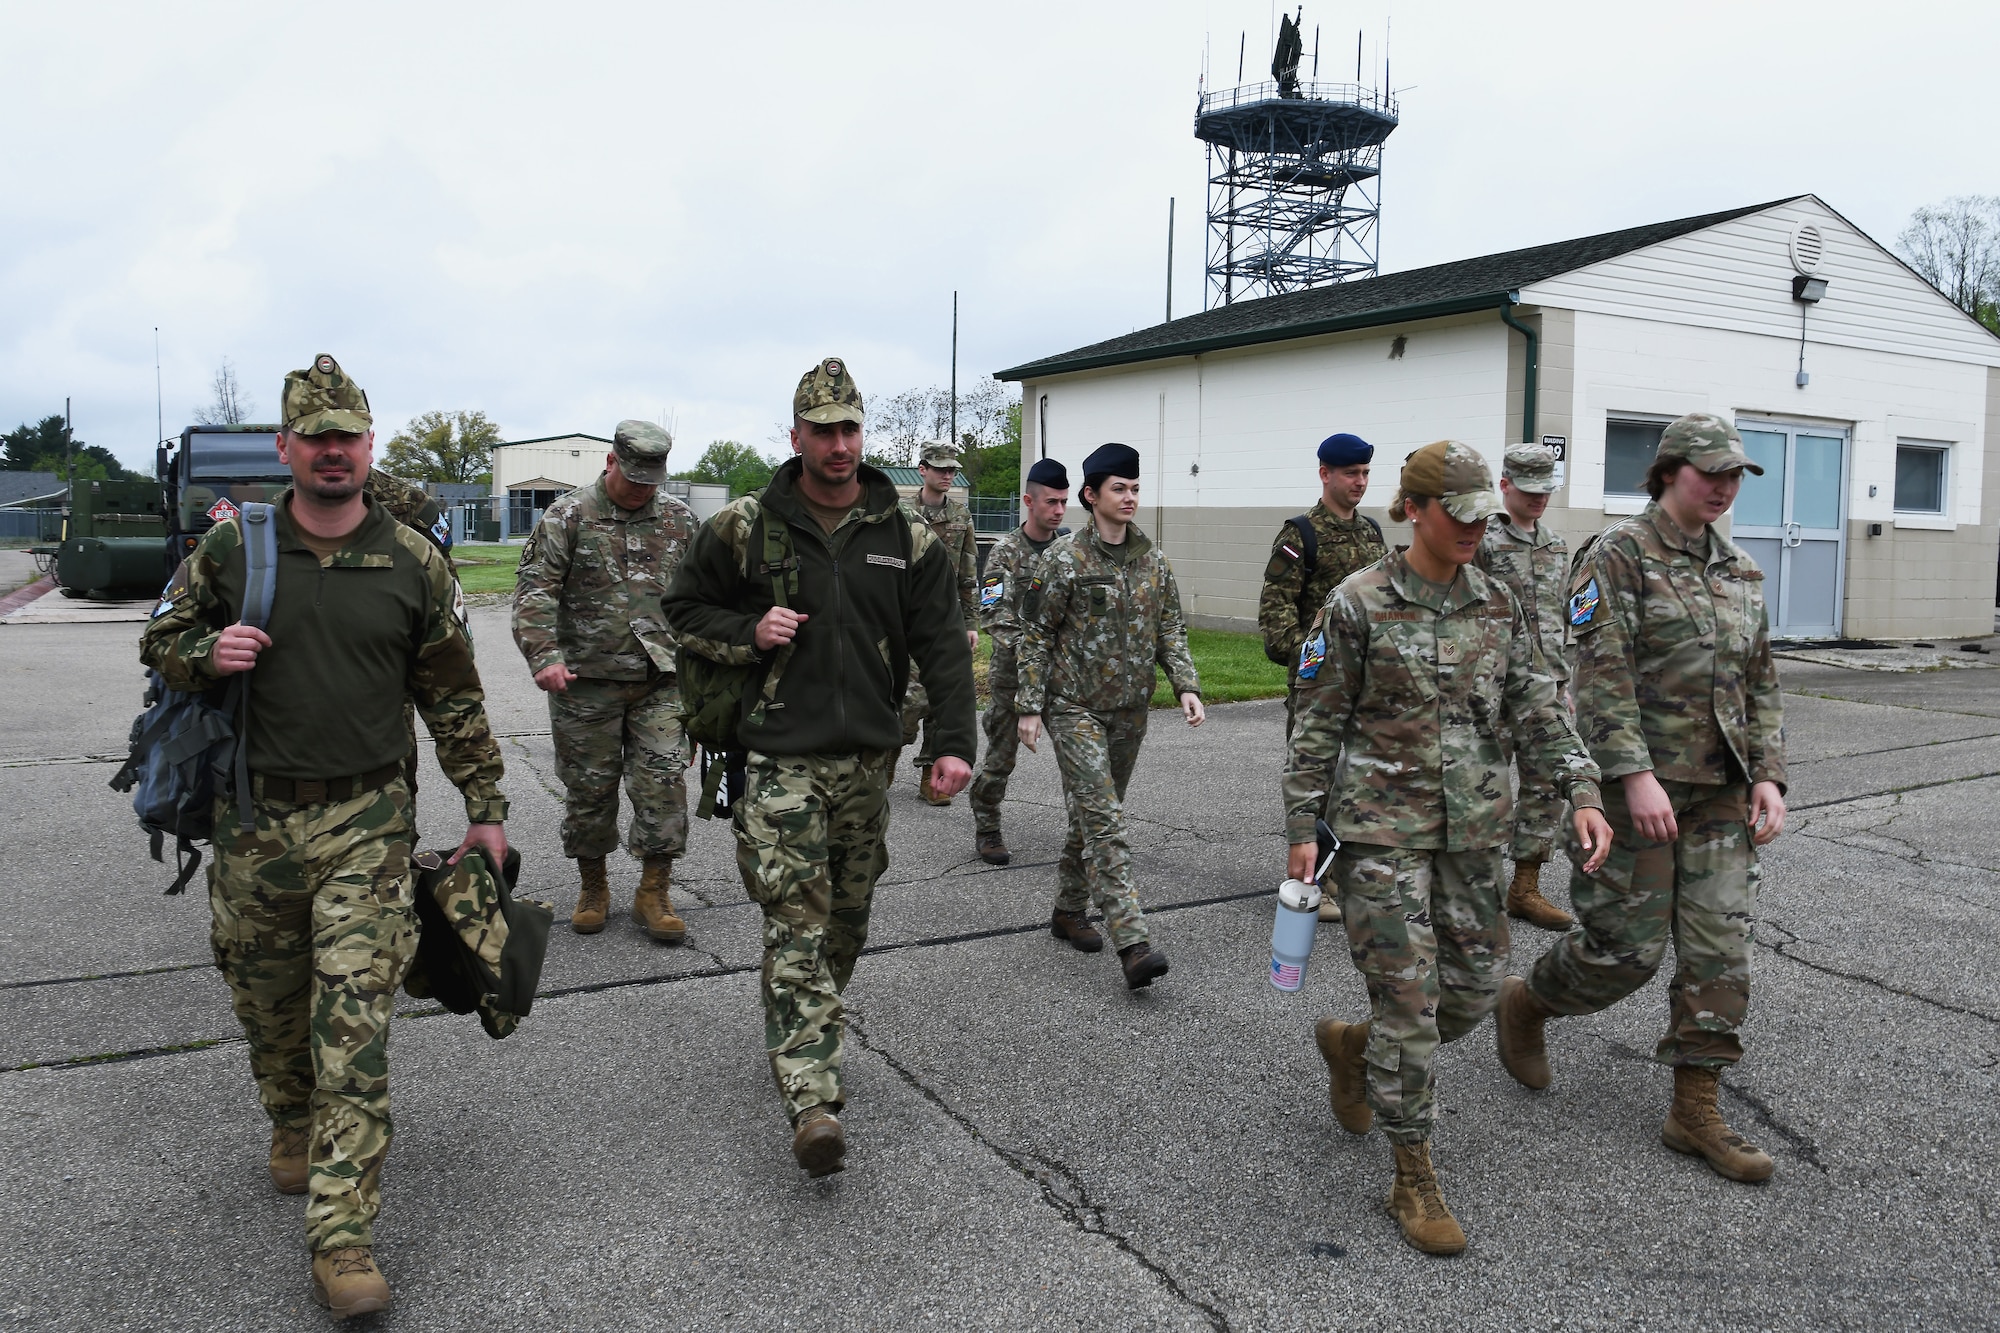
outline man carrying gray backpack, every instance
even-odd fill
[[[315,1299],[341,1318],[387,1309],[391,1294],[371,1255],[380,1173],[390,1142],[387,1039],[396,990],[414,956],[416,937],[404,698],[412,696],[435,741],[440,765],[464,796],[469,826],[458,853],[481,846],[499,866],[506,853],[500,755],[487,723],[461,596],[440,550],[362,494],[374,447],[367,397],[328,354],[284,379],[278,453],[295,479],[269,517],[276,528],[275,583],[266,630],[243,623],[248,572],[242,523],[232,518],[212,528],[175,574],[141,640],[141,657],[172,690],[195,693],[240,676],[247,694],[246,754],[252,830],[241,828],[234,798],[218,801],[209,879],[214,953],[248,1040],[261,1103],[273,1126],[269,1175],[280,1193],[305,1193]]]

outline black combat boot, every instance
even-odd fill
[[[1169,963],[1163,952],[1154,949],[1145,941],[1128,946],[1118,952],[1128,989],[1135,990],[1149,986],[1156,978],[1169,972]]]

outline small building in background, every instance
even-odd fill
[[[550,504],[569,491],[592,484],[602,473],[613,443],[609,438],[579,433],[506,442],[493,447],[490,527],[498,541],[525,538]],[[684,501],[704,520],[720,510],[730,499],[726,485],[668,481],[663,488]]]
[[[1559,485],[1545,519],[1576,545],[1618,517],[1644,508],[1643,477],[1666,422],[1696,409],[1731,418],[1766,474],[1748,477],[1725,525],[1764,570],[1773,633],[1786,638],[1930,639],[1991,634],[2000,536],[2000,340],[1813,194],[1224,306],[998,372],[1023,387],[1023,471],[1041,456],[1063,460],[1074,477],[1088,452],[1114,439],[1137,447],[1143,459],[1141,523],[1172,556],[1190,617],[1216,627],[1254,627],[1261,580],[1278,526],[1318,498],[1314,446],[1328,433],[1355,432],[1377,446],[1365,510],[1401,545],[1410,534],[1385,516],[1405,456],[1440,437],[1472,443],[1496,466],[1507,443],[1533,438],[1560,451]]]

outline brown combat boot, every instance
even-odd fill
[[[1366,1099],[1366,1069],[1364,1055],[1370,1023],[1350,1024],[1327,1018],[1316,1023],[1314,1031],[1315,1042],[1330,1071],[1330,1095],[1333,1112],[1342,1128],[1351,1134],[1364,1135],[1372,1128],[1373,1112]]]
[[[1505,910],[1509,916],[1548,931],[1565,931],[1575,924],[1575,918],[1549,902],[1538,887],[1543,862],[1518,861],[1507,895]]]
[[[1148,942],[1138,942],[1120,950],[1119,955],[1126,984],[1131,991],[1147,987],[1158,977],[1169,972],[1169,963],[1164,953],[1151,947]]]
[[[923,801],[932,806],[950,806],[952,798],[938,793],[933,784],[933,766],[925,765],[921,768],[920,789],[920,796]]]
[[[1428,1140],[1410,1144],[1392,1144],[1395,1160],[1395,1179],[1387,1203],[1388,1212],[1400,1225],[1407,1243],[1425,1253],[1443,1256],[1460,1254],[1466,1247],[1466,1236],[1444,1201],[1431,1160]]]
[[[795,1160],[809,1177],[817,1178],[843,1170],[845,1148],[843,1128],[832,1110],[823,1104],[808,1108],[797,1116],[792,1149]]]
[[[609,892],[605,857],[577,857],[581,883],[580,895],[570,921],[571,929],[577,934],[596,934],[604,928],[609,910]]]
[[[1509,1074],[1524,1087],[1539,1090],[1548,1088],[1552,1077],[1546,1051],[1544,1025],[1555,1014],[1532,991],[1525,981],[1510,974],[1502,980],[1495,1019],[1499,1058]]]
[[[1010,863],[1011,855],[1003,840],[1001,833],[997,831],[977,833],[975,848],[977,855],[988,864],[1003,866]]]
[[[351,1246],[315,1252],[312,1261],[314,1302],[330,1311],[337,1320],[386,1311],[391,1305],[391,1290],[373,1260],[370,1247]]]
[[[1775,1170],[1772,1158],[1733,1130],[1723,1120],[1717,1106],[1719,1070],[1686,1066],[1674,1067],[1674,1096],[1672,1107],[1662,1129],[1662,1143],[1677,1152],[1704,1157],[1713,1170],[1726,1178],[1751,1183],[1766,1181]]]
[[[1339,923],[1344,919],[1336,896],[1331,892],[1323,894],[1317,913],[1317,921],[1324,923]]]
[[[669,891],[672,857],[648,857],[643,861],[642,878],[634,900],[633,918],[645,928],[652,939],[665,943],[681,943],[686,937],[686,924],[672,909]]]
[[[1104,943],[1102,935],[1089,923],[1083,912],[1068,912],[1058,909],[1053,912],[1051,923],[1051,933],[1054,938],[1068,942],[1080,952],[1100,952]]]
[[[268,1165],[270,1178],[278,1193],[289,1195],[303,1194],[307,1188],[310,1124],[294,1126],[273,1126]]]

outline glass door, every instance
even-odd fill
[[[1840,636],[1844,569],[1846,432],[1839,428],[1738,423],[1747,454],[1766,470],[1762,477],[1746,473],[1733,513],[1732,538],[1765,570],[1767,604],[1774,638],[1831,638]]]

